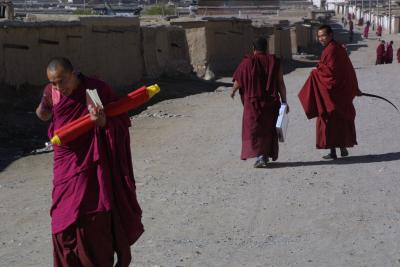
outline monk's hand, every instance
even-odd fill
[[[230,94],[230,96],[233,100],[234,99],[236,92],[236,90],[232,90]]]
[[[289,113],[290,109],[288,104],[286,102],[287,110],[286,108],[286,113]]]
[[[90,119],[95,122],[95,124],[101,127],[104,127],[106,124],[106,116],[104,111],[102,108],[93,106],[94,105],[88,105],[88,110],[90,115]]]

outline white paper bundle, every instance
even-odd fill
[[[94,106],[94,107],[103,108],[102,101],[101,103],[100,97],[99,97],[96,89],[86,89],[87,100],[87,104],[90,104]]]
[[[289,118],[287,112],[287,106],[286,104],[282,104],[279,111],[279,115],[277,120],[276,127],[277,132],[279,141],[281,142],[285,142],[286,140],[286,134],[288,126],[289,120]]]

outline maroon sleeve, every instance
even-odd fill
[[[241,87],[245,85],[246,65],[247,66],[248,57],[245,57],[238,66],[235,71],[233,75],[233,82],[236,81],[240,86]]]
[[[98,86],[96,86],[98,90],[99,96],[104,106],[105,106],[110,103],[115,101],[118,100],[118,97],[114,91],[111,86],[104,82],[99,82]]]
[[[97,86],[99,93],[99,97],[100,97],[104,107],[105,107],[110,103],[118,100],[119,98],[112,88],[111,86],[104,82],[100,81],[99,80],[99,84]],[[107,118],[107,122],[105,128],[115,127],[115,125],[123,125],[127,128],[131,126],[130,117],[129,119],[128,113],[123,113],[123,114],[113,117],[109,117]],[[121,124],[115,123],[118,121],[122,122]]]

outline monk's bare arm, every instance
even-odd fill
[[[240,86],[238,82],[236,81],[235,80],[232,88],[232,91],[230,95],[233,100],[236,93],[240,88]]]
[[[107,121],[105,113],[103,108],[94,107],[91,105],[89,105],[88,108],[89,113],[90,117],[91,120],[95,122],[94,123],[100,127],[105,127]]]
[[[44,107],[42,103],[40,103],[38,107],[36,109],[36,114],[40,120],[45,121],[46,121],[50,120],[52,116],[52,112],[48,110],[45,108]]]
[[[279,93],[281,100],[281,102],[286,104],[287,106],[287,112],[289,112],[289,107],[287,103],[286,90],[286,88],[283,77],[283,72],[282,67],[280,67],[279,72]]]

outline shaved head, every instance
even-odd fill
[[[47,66],[47,76],[49,81],[52,85],[54,89],[58,90],[62,94],[68,96],[77,88],[80,82],[73,70],[73,67],[70,61],[66,58],[61,57],[57,57],[50,60]]]
[[[66,72],[69,73],[73,72],[73,67],[71,63],[67,58],[61,57],[55,57],[50,60],[47,66],[47,71],[55,71],[61,69]]]

